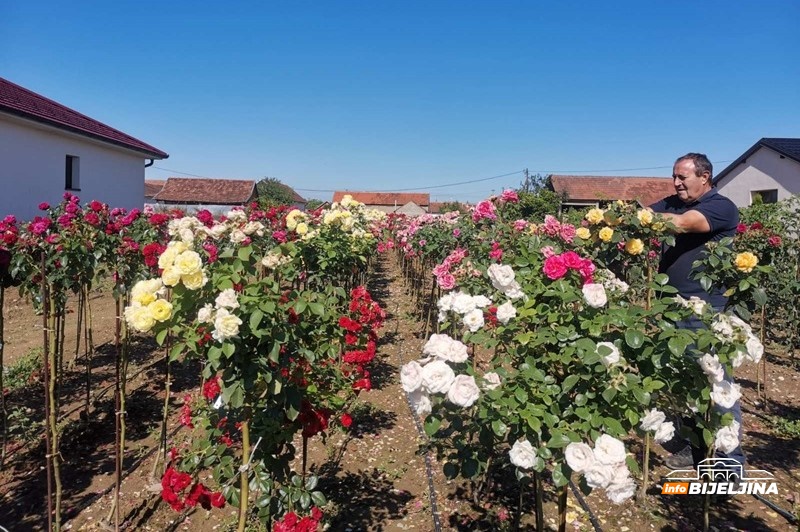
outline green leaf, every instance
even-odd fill
[[[562,384],[562,389],[564,393],[569,392],[573,388],[580,378],[578,375],[568,375],[564,380]]]
[[[497,436],[502,438],[505,434],[508,428],[503,421],[499,420],[494,420],[491,425],[493,431]]]
[[[236,348],[234,344],[232,343],[227,342],[223,344],[221,349],[223,354],[228,358],[230,358],[234,353]]]
[[[321,303],[313,302],[308,304],[308,306],[311,311],[314,315],[320,316],[324,316],[325,311],[325,307]]]
[[[425,433],[430,437],[437,432],[441,425],[441,421],[440,419],[430,416],[426,420],[424,426]]]
[[[312,492],[317,485],[318,483],[318,477],[314,475],[310,475],[312,476],[307,477],[305,484],[305,489]]]
[[[314,491],[316,492],[311,493],[311,499],[315,505],[319,507],[324,506],[328,503],[323,493],[319,491]]]
[[[248,262],[252,251],[252,246],[249,245],[239,248],[237,255],[240,260],[244,262]]]
[[[643,345],[645,337],[644,333],[638,330],[632,329],[628,329],[625,333],[625,340],[628,346],[634,349],[638,349]]]
[[[646,392],[639,388],[633,388],[633,392],[634,396],[639,403],[645,406],[647,406],[650,402],[651,397],[650,393]]]
[[[303,492],[300,497],[300,504],[303,509],[306,510],[310,507],[311,501],[311,497],[309,493],[305,492]]]
[[[565,473],[564,468],[567,467],[564,463],[560,463],[555,467],[553,468],[552,475],[552,479],[554,483],[557,487],[561,487],[566,485],[569,481],[569,476]]]
[[[616,388],[612,387],[609,387],[604,390],[601,395],[608,403],[611,403],[615,396],[616,396],[617,392]]]
[[[618,435],[622,435],[626,432],[623,428],[621,424],[617,419],[609,417],[604,417],[604,424],[610,433]]]
[[[257,330],[260,323],[264,315],[262,311],[258,309],[254,309],[251,314],[249,321],[250,329],[253,331]]]
[[[456,478],[459,473],[459,468],[455,463],[451,462],[447,462],[443,467],[443,472],[446,478],[451,479]]]
[[[757,305],[763,306],[767,304],[767,295],[764,289],[760,287],[754,289],[752,294],[754,300]]]
[[[157,333],[155,338],[158,345],[161,346],[164,344],[164,341],[170,329],[166,328]]]

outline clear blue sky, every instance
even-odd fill
[[[331,192],[308,190],[421,188],[518,172],[500,179],[430,190],[435,200],[475,200],[521,181],[523,167],[535,172],[666,176],[675,157],[689,151],[705,151],[713,161],[732,161],[761,137],[800,137],[800,1],[518,1],[374,1],[188,2],[116,0],[111,2],[9,1],[0,3],[0,75],[134,136],[171,154],[146,172],[150,180],[189,174],[211,177],[248,178],[277,177],[307,197],[330,199]]]

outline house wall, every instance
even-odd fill
[[[4,186],[0,198],[0,217],[12,213],[20,220],[28,220],[39,213],[38,204],[45,201],[53,205],[60,202],[65,191],[65,170],[66,154],[79,157],[79,191],[73,191],[84,203],[95,199],[106,203],[113,207],[142,208],[144,191],[144,156],[121,148],[117,148],[82,137],[0,114],[0,182]]]
[[[754,153],[748,159],[717,182],[718,192],[731,199],[739,208],[751,205],[751,192],[763,190],[777,190],[779,201],[787,198],[794,194],[800,193],[800,163],[788,158],[781,158],[780,154],[766,147],[762,147]]]

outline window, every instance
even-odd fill
[[[751,204],[758,204],[777,203],[778,199],[777,189],[768,190],[751,191]]]
[[[78,156],[66,155],[65,182],[65,189],[69,190],[80,191],[80,171],[79,158]]]

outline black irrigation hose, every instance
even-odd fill
[[[598,520],[585,500],[580,492],[576,487],[571,479],[569,483],[571,489],[583,510],[588,513],[590,521],[595,531],[596,532],[602,532],[602,528]]]
[[[759,501],[763,503],[782,516],[786,519],[792,524],[797,524],[797,517],[791,513],[782,508],[763,497],[757,494],[753,493],[753,497]]]
[[[424,455],[425,459],[426,473],[428,483],[429,495],[429,499],[433,521],[433,528],[434,532],[441,532],[441,520],[438,509],[436,492],[433,479],[432,466],[430,456],[430,450],[426,450]],[[417,416],[408,394],[404,389],[403,393],[412,418],[417,429],[419,435],[427,441],[429,440]],[[402,342],[398,347],[398,356],[400,364],[403,364],[402,347]],[[399,324],[399,303],[396,307],[395,317],[396,321],[396,330]]]

